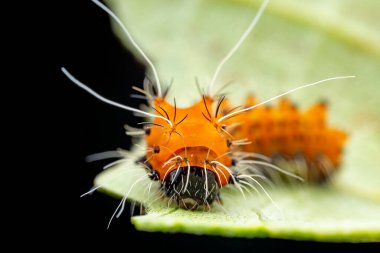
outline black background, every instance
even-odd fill
[[[107,98],[136,107],[141,101],[130,98],[132,85],[141,86],[144,76],[144,66],[136,62],[133,57],[121,44],[111,31],[108,16],[90,1],[61,2],[57,11],[61,14],[60,21],[58,54],[53,53],[57,65],[50,66],[48,75],[51,88],[51,97],[58,102],[59,118],[55,127],[55,135],[50,136],[54,141],[57,134],[61,137],[62,147],[69,147],[62,150],[57,161],[65,168],[59,173],[64,184],[55,186],[63,191],[64,199],[60,206],[60,215],[53,216],[51,221],[54,228],[69,228],[70,233],[65,235],[64,241],[70,242],[70,238],[88,247],[94,247],[98,245],[121,246],[126,253],[132,251],[132,245],[140,251],[149,250],[184,251],[202,252],[207,251],[226,252],[237,251],[292,250],[296,249],[321,250],[341,250],[351,248],[363,249],[364,244],[342,244],[270,239],[239,239],[205,236],[138,232],[131,224],[128,210],[120,219],[114,220],[108,231],[107,224],[119,201],[108,196],[97,192],[90,196],[79,198],[81,194],[89,190],[92,186],[93,179],[105,163],[99,162],[88,164],[84,161],[85,156],[94,153],[119,148],[129,148],[130,140],[124,133],[123,125],[127,123],[134,126],[136,119],[131,113],[102,103],[74,85],[60,72],[59,67],[64,66],[76,77]],[[364,245],[372,247],[377,245]]]

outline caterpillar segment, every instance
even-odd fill
[[[300,111],[288,98],[281,98],[276,106],[262,106],[249,111],[235,119],[244,121],[244,124],[240,124],[234,129],[232,133],[235,138],[246,138],[252,142],[237,148],[241,151],[256,153],[268,156],[273,164],[288,170],[309,182],[323,182],[340,167],[343,148],[347,138],[347,134],[342,130],[329,126],[326,119],[327,113],[327,104],[324,102],[317,103],[304,112]],[[249,107],[258,103],[257,99],[251,96],[246,99],[245,106]],[[260,170],[268,169],[259,165]]]

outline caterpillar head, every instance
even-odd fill
[[[209,207],[215,200],[219,200],[219,189],[228,184],[231,174],[228,167],[231,166],[232,161],[229,155],[230,147],[230,142],[228,134],[222,133],[215,122],[218,115],[217,110],[212,111],[213,100],[207,97],[190,107],[186,108],[177,108],[164,100],[156,100],[154,105],[157,115],[164,115],[165,119],[159,118],[155,118],[146,136],[146,141],[149,149],[146,155],[146,159],[156,173],[158,178],[162,184],[162,189],[171,202],[175,201],[179,207],[192,210],[203,207]]]
[[[219,185],[217,182],[217,177],[214,172],[200,167],[192,166],[188,167],[181,167],[170,172],[163,184],[163,189],[166,195],[169,199],[173,198],[179,207],[190,210],[194,210],[203,207],[209,207],[215,200],[219,200]]]

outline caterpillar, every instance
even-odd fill
[[[146,154],[137,161],[149,179],[160,182],[160,190],[164,198],[172,200],[180,208],[191,210],[207,207],[211,208],[214,203],[222,204],[221,188],[231,186],[241,191],[249,185],[256,184],[262,187],[252,173],[260,177],[270,178],[273,171],[289,177],[310,182],[321,182],[325,180],[339,168],[343,148],[348,135],[344,131],[329,126],[326,121],[327,104],[323,101],[302,112],[285,96],[298,90],[338,79],[352,78],[354,76],[342,76],[329,78],[297,87],[279,95],[261,102],[253,97],[248,97],[243,106],[235,106],[226,97],[214,92],[214,85],[223,66],[240,46],[258,22],[268,2],[264,0],[251,23],[239,40],[219,64],[207,88],[207,92],[202,92],[197,102],[186,108],[178,108],[175,99],[171,102],[166,100],[168,89],[163,89],[157,72],[152,62],[137,44],[123,23],[109,8],[97,0],[91,0],[98,6],[110,15],[120,26],[133,45],[143,57],[153,73],[154,81],[144,81],[144,89],[133,88],[143,94],[147,100],[151,109],[146,111],[124,105],[105,98],[75,78],[67,69],[62,67],[62,72],[75,84],[100,100],[116,107],[139,114],[150,119],[140,123],[142,129],[135,131],[127,128],[127,133],[131,135],[142,134],[146,144]],[[295,163],[300,169],[296,171],[287,166],[280,166],[285,163]],[[268,103],[279,99],[277,106],[268,106]]]

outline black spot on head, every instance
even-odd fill
[[[164,190],[167,197],[175,199],[179,207],[186,209],[193,210],[197,209],[199,207],[211,205],[214,201],[219,195],[219,186],[216,180],[216,176],[213,171],[207,170],[205,172],[204,168],[192,166],[190,168],[190,172],[188,175],[189,167],[182,167],[177,169],[170,172],[162,186],[163,191]]]
[[[144,130],[145,133],[148,137],[151,133],[151,128],[147,127],[145,127]]]
[[[160,151],[160,147],[157,145],[156,144],[153,148],[153,152],[156,154],[158,154]]]

